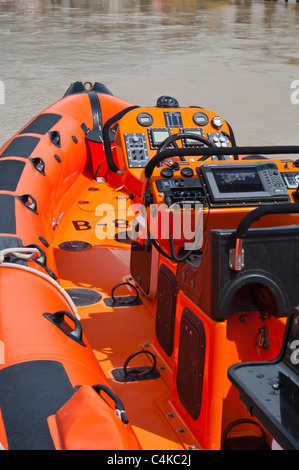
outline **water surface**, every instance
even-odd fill
[[[88,80],[102,82],[117,96],[138,105],[154,105],[158,96],[165,94],[173,95],[182,106],[197,105],[212,109],[228,120],[234,130],[238,145],[299,144],[299,104],[291,104],[291,83],[299,79],[299,4],[294,1],[216,0],[4,0],[0,1],[0,80],[5,84],[5,104],[0,104],[0,145],[25,124],[33,116],[61,98],[71,82]]]

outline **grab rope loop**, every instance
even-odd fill
[[[39,254],[39,250],[36,248],[31,247],[29,248],[22,247],[18,248],[14,247],[16,248],[7,248],[0,251],[0,263],[1,265],[4,261],[5,257],[12,256],[19,259],[26,260],[30,259],[37,254]]]

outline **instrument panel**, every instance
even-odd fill
[[[122,175],[122,180],[127,189],[137,198],[142,199],[145,191],[150,191],[150,199],[159,204],[166,202],[169,208],[174,203],[181,205],[188,203],[193,205],[199,203],[212,208],[255,206],[268,202],[282,202],[299,199],[299,189],[296,194],[299,183],[299,168],[293,165],[283,164],[282,160],[265,159],[261,161],[246,161],[234,160],[232,155],[223,155],[221,161],[215,155],[204,161],[199,161],[201,148],[206,147],[206,143],[192,138],[192,134],[209,140],[216,147],[228,148],[235,145],[233,133],[227,122],[214,112],[196,107],[158,107],[136,108],[125,114],[119,122],[115,140],[115,156]],[[151,185],[144,188],[145,178],[144,169],[169,138],[178,134],[182,135],[179,140],[171,142],[167,148],[197,148],[199,152],[197,156],[189,156],[181,160],[177,157],[165,160],[156,168],[151,178]]]
[[[226,122],[219,116],[207,110],[199,111],[198,108],[191,108],[168,109],[156,107],[154,108],[140,108],[132,111],[120,121],[118,132],[119,141],[123,147],[123,157],[125,158],[128,168],[145,168],[151,157],[155,155],[160,146],[171,136],[178,133],[187,134],[192,134],[206,138],[218,147],[230,147],[232,138],[230,129]],[[185,138],[175,144],[170,144],[169,148],[176,146],[185,148],[200,147],[206,146],[197,140],[189,137]],[[232,156],[224,156],[225,159],[232,160]]]
[[[214,147],[231,147],[234,143],[234,137],[229,125],[217,114],[208,110],[196,107],[166,107],[157,105],[156,107],[136,108],[124,115],[119,122],[115,137],[114,159],[122,175],[123,182],[128,190],[138,197],[142,196],[142,187],[145,179],[143,170],[160,149],[165,140],[177,134],[186,134],[186,138],[179,139],[169,144],[167,148],[172,149],[176,147],[181,148],[195,148],[206,147],[206,143],[200,142],[195,138],[199,137],[209,140]],[[233,160],[232,155],[225,155],[222,159]],[[200,157],[193,158],[188,156],[184,160],[194,161]],[[174,161],[180,158],[174,156]],[[166,100],[167,105],[171,101]],[[217,160],[217,156],[211,158]],[[191,137],[194,133],[195,139]],[[166,162],[161,165],[165,166]]]
[[[252,206],[272,202],[286,202],[290,200],[289,192],[279,171],[276,162],[272,161],[266,162],[232,162],[204,164],[200,166],[196,166],[196,178],[191,177],[193,170],[191,167],[181,169],[180,174],[175,177],[162,179],[158,178],[155,182],[157,190],[160,196],[164,195],[168,197],[168,201],[172,204],[176,203],[182,206],[185,204],[202,204],[211,207],[225,207]],[[183,178],[182,177],[188,168],[190,177]]]

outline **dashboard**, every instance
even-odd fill
[[[287,202],[299,202],[299,162],[294,159],[268,158],[257,156],[248,157],[231,155],[229,149],[236,145],[232,131],[227,122],[218,115],[206,109],[194,107],[183,108],[158,106],[146,108],[136,108],[130,111],[120,119],[115,137],[114,158],[121,172],[123,184],[132,196],[131,200],[141,202],[147,209],[151,233],[160,233],[159,218],[164,211],[166,215],[165,224],[173,224],[174,206],[180,207],[181,214],[193,211],[191,223],[195,218],[195,209],[200,205],[203,209],[203,226],[205,231],[215,228],[229,229],[235,228],[246,213],[263,204],[277,204]],[[181,229],[182,234],[176,238],[175,247],[179,248],[185,239]],[[163,246],[167,246],[169,236],[163,239],[158,234],[155,238]],[[293,224],[293,215],[288,215],[283,223]],[[269,221],[269,226],[277,226],[278,219],[274,217]],[[164,160],[156,158],[162,155],[162,149],[167,154]],[[211,146],[218,150],[209,149],[209,154],[204,152]],[[220,149],[225,149],[223,155]],[[147,171],[151,165],[151,172]]]
[[[168,138],[182,133],[183,138],[169,144],[168,148],[182,148],[189,149],[205,147],[205,143],[199,141],[197,137],[207,139],[214,147],[230,147],[234,141],[234,137],[228,123],[218,115],[210,111],[196,107],[180,108],[151,107],[147,108],[137,108],[131,111],[120,120],[115,139],[115,158],[123,174],[125,186],[140,198],[144,178],[142,171]],[[230,160],[234,158],[230,155],[225,155],[224,160]],[[191,157],[187,157],[183,160],[194,161]]]

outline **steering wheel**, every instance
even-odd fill
[[[170,136],[162,143],[158,149],[157,153],[147,164],[145,168],[145,174],[146,178],[151,178],[153,171],[158,164],[170,156],[167,152],[166,148],[169,144],[178,140],[187,139],[191,139],[196,140],[210,147],[214,147],[219,148],[215,144],[206,138],[192,133],[178,133]],[[180,149],[179,148],[174,151],[177,152],[177,156],[182,160],[184,157],[180,154],[180,150],[184,150],[185,151],[189,149]],[[210,156],[204,156],[197,161],[208,159],[207,158]],[[197,154],[200,155],[200,148],[196,149],[196,151]],[[194,151],[195,149],[191,149]]]

